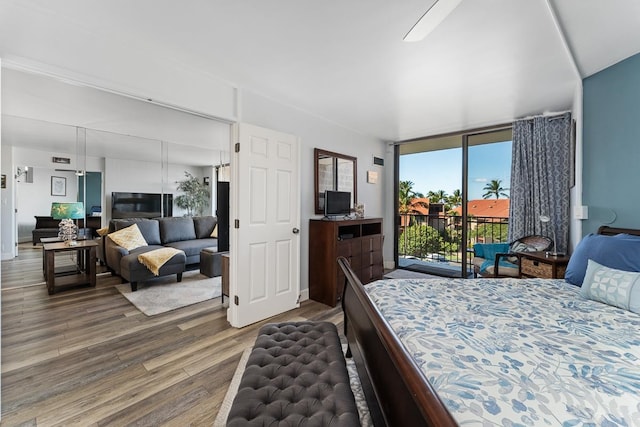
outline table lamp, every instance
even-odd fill
[[[551,256],[555,257],[562,256],[565,254],[557,252],[556,241],[555,228],[553,224],[551,224],[551,228],[553,241],[553,252],[546,252],[547,257]],[[538,218],[542,223],[546,223],[550,222],[550,217],[546,215],[542,215]]]
[[[77,239],[78,229],[73,220],[84,218],[84,207],[82,202],[53,202],[51,208],[51,214],[52,218],[61,220],[59,226],[59,232],[58,237],[69,245],[78,244],[74,241]]]

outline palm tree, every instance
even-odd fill
[[[448,196],[444,190],[440,190],[436,191],[429,191],[427,195],[431,203],[445,203],[447,199]]]
[[[483,189],[486,192],[482,195],[484,199],[488,199],[494,196],[497,200],[502,196],[509,199],[509,195],[504,192],[510,189],[501,187],[501,180],[491,180],[491,182],[486,185]]]
[[[447,198],[448,210],[462,205],[462,195],[460,190],[458,189],[457,189],[453,191],[452,195],[448,196]]]
[[[420,213],[415,207],[428,207],[425,203],[421,201],[414,201],[415,199],[424,198],[423,194],[418,192],[414,192],[412,187],[415,184],[411,181],[400,181],[399,186],[399,205],[398,210],[401,215],[407,215],[411,213]]]
[[[407,214],[411,212],[411,202],[415,195],[412,189],[414,183],[411,181],[400,181],[399,184],[398,194],[399,196],[399,205],[398,210],[400,214]]]
[[[413,187],[414,183],[411,181],[400,181],[398,191],[399,202],[398,207],[398,212],[400,216],[406,218],[401,222],[403,229],[407,227],[411,213],[420,213],[415,207],[427,207],[428,205],[421,201],[417,202],[413,199],[425,197],[420,193],[414,192]],[[407,238],[406,233],[403,232],[405,243]]]

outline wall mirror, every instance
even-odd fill
[[[217,195],[214,166],[229,158],[228,147],[231,129],[229,124],[104,91],[80,84],[71,84],[45,75],[2,68],[2,139],[4,163],[13,166],[13,174],[7,176],[7,188],[13,195],[13,205],[2,206],[2,214],[16,221],[7,227],[3,218],[2,244],[6,248],[16,248],[8,256],[18,256],[18,247],[15,243],[32,243],[37,216],[50,217],[53,202],[84,202],[87,228],[95,231],[121,215],[142,216],[147,212],[147,205],[128,200],[126,195],[132,193],[153,200],[161,195],[172,195],[174,203],[153,205],[152,216],[182,216],[187,212],[175,204],[178,181],[185,179],[185,171],[201,180],[209,179],[207,204],[201,214],[212,215],[216,207]],[[96,124],[100,129],[71,125],[67,123]],[[121,193],[119,203],[114,203],[114,194]]]
[[[346,155],[315,148],[314,151],[314,175],[315,197],[315,214],[324,214],[324,195],[326,190],[341,191],[346,191],[351,192],[351,206],[354,207],[357,200],[357,158]]]

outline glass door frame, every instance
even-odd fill
[[[462,254],[460,275],[464,278],[469,277],[469,264],[467,255],[469,252],[468,243],[468,228],[469,224],[468,211],[468,197],[469,189],[468,176],[469,156],[468,152],[469,144],[469,139],[475,136],[494,133],[512,129],[512,123],[500,125],[478,128],[464,131],[447,133],[426,137],[396,142],[394,146],[394,242],[393,246],[394,254],[394,261],[396,268],[399,268],[399,231],[402,219],[399,213],[399,193],[400,171],[400,145],[415,143],[425,141],[458,136],[461,138],[462,158],[461,166],[462,188],[462,233],[460,245]],[[467,275],[462,273],[467,271]]]

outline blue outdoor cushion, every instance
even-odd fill
[[[483,243],[483,244],[474,244],[474,252],[475,256],[485,259],[480,268],[480,274],[486,274],[489,267],[493,267],[495,264],[495,256],[499,253],[508,253],[510,248],[508,243]],[[508,262],[505,258],[501,258],[498,264],[504,267],[516,268],[518,266]]]
[[[589,234],[580,241],[570,259],[565,274],[565,280],[569,283],[579,286],[583,283],[589,258],[590,259],[606,267],[625,271],[640,272],[640,237],[626,234],[622,234],[611,236]]]
[[[509,252],[509,243],[478,243],[474,245],[474,252],[475,256],[482,258],[494,260],[497,253],[505,253]]]

